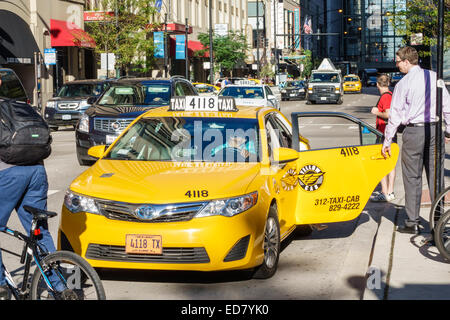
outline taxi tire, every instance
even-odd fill
[[[266,250],[264,250],[264,259],[262,264],[257,267],[253,275],[253,278],[258,279],[267,279],[272,277],[276,272],[278,265],[279,258],[280,252],[280,229],[277,211],[276,206],[271,206],[269,210],[268,218],[267,219],[265,229],[264,238],[266,241],[266,231],[272,231],[267,229],[269,222],[272,227],[275,227],[275,237],[276,237],[275,241],[276,249],[275,247],[276,253],[275,260],[272,264],[272,266],[267,266],[266,254]]]

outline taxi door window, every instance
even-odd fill
[[[292,144],[292,135],[280,119],[278,115],[279,114],[274,114],[271,118],[274,128],[276,128],[278,133],[279,133],[279,139],[281,147],[287,148],[291,148]]]
[[[273,94],[270,88],[266,86],[265,88],[266,94],[266,96],[273,95]]]
[[[274,149],[281,147],[279,137],[278,139],[277,131],[274,127],[270,120],[270,118],[266,118],[266,126],[267,134],[268,148],[269,158],[272,159],[272,153]]]
[[[186,82],[180,82],[182,88],[185,96],[194,95],[196,95],[194,91],[191,88]]]
[[[175,96],[184,96],[186,95],[183,89],[182,84],[182,83],[178,81],[178,82],[175,83]]]

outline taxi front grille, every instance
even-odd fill
[[[90,259],[99,260],[131,262],[156,263],[209,263],[210,260],[205,248],[201,247],[188,248],[184,247],[163,247],[162,255],[131,254],[125,252],[125,246],[119,246],[94,244],[90,243],[86,253],[86,258]]]
[[[136,209],[142,206],[148,206],[145,204],[131,204],[114,202],[102,201],[97,200],[97,204],[102,215],[109,219],[114,220],[133,222],[153,223],[164,222],[174,222],[187,221],[191,220],[200,209],[204,206],[204,202],[198,203],[169,204],[167,205],[151,205],[157,214],[155,218],[148,220],[138,218],[135,212]]]

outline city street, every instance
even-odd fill
[[[328,229],[319,232],[314,230],[311,236],[303,237],[293,234],[282,244],[283,250],[281,254],[277,273],[269,280],[253,280],[247,272],[218,272],[206,273],[121,270],[119,271],[101,270],[100,274],[103,281],[108,299],[194,299],[361,299],[365,285],[365,276],[369,262],[374,234],[377,226],[377,219],[382,213],[376,205],[369,203],[358,219],[344,223],[330,224]],[[72,128],[67,127],[53,133],[53,153],[45,162],[49,179],[49,210],[60,212],[65,192],[72,180],[87,168],[79,166],[76,158],[74,132]],[[368,88],[365,94],[345,95],[343,105],[306,105],[305,101],[292,101],[282,102],[282,112],[289,117],[291,112],[304,111],[339,111],[351,114],[364,120],[370,124],[374,124],[376,118],[370,114],[370,109],[378,99],[375,88]],[[334,139],[334,132],[327,132],[329,126],[316,126],[308,128],[308,133],[303,135],[309,137],[325,135],[329,139]],[[17,252],[21,249],[15,241],[1,235],[2,248],[12,248],[15,244]],[[59,216],[49,222],[51,231],[56,242]],[[10,270],[18,258],[12,258],[8,253],[4,253],[6,263]],[[14,213],[9,223],[12,228],[22,229]]]

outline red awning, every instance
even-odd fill
[[[200,41],[190,40],[188,40],[188,56],[190,57],[209,58],[209,50],[205,51],[204,55],[200,56],[194,55],[195,52],[201,50],[205,49],[201,43]],[[175,55],[175,48],[176,46],[175,37],[170,37],[170,55],[173,56]]]
[[[50,21],[51,47],[72,46],[91,48],[95,48],[96,44],[93,38],[87,33],[76,25],[72,23],[66,21],[50,19]]]

